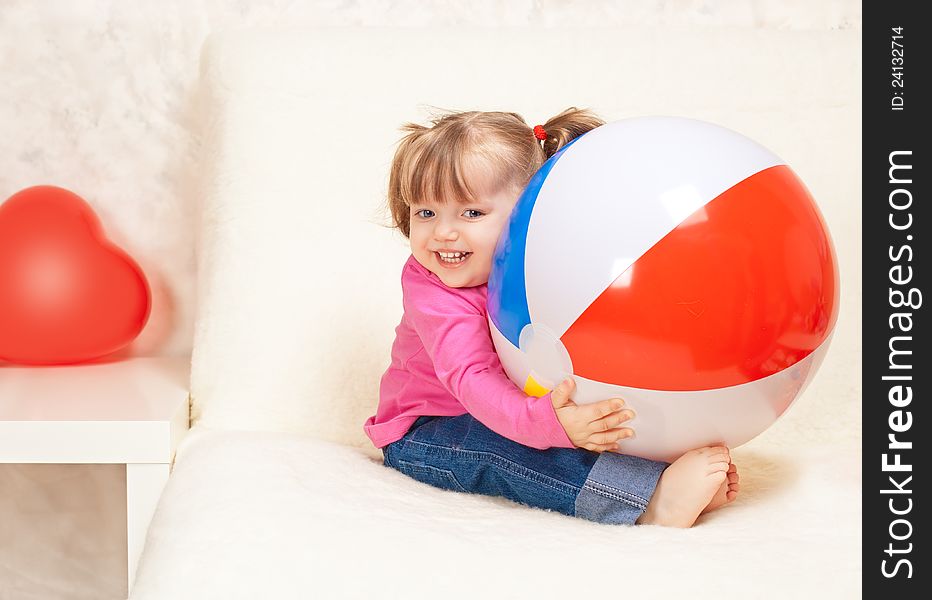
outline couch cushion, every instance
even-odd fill
[[[742,491],[735,503],[705,516],[690,530],[648,526],[629,527],[598,524],[497,499],[445,491],[416,482],[385,466],[371,453],[294,434],[216,431],[197,427],[182,444],[175,469],[152,522],[131,600],[206,600],[318,598],[339,599],[384,598],[567,598],[610,597],[719,598],[731,595],[776,598],[851,598],[860,596],[860,479],[849,463],[858,450],[855,442],[821,447],[775,447],[752,443],[734,453],[742,474]]]

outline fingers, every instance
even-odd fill
[[[576,390],[575,381],[570,376],[557,385],[550,394],[554,409],[564,409],[557,415],[575,446],[596,452],[619,451],[618,442],[634,436],[634,431],[629,427],[618,427],[636,416],[633,410],[624,408],[624,399],[614,398],[590,404],[578,405],[571,399]]]
[[[588,443],[582,447],[593,452],[601,453],[608,451],[617,451],[619,448],[617,444],[600,444]]]
[[[619,440],[633,437],[634,431],[630,428],[620,428],[618,426],[636,417],[634,411],[630,409],[623,409],[624,401],[619,398],[613,398],[587,406],[590,410],[590,415],[594,414],[599,417],[589,422],[587,442],[598,446],[615,444]]]
[[[575,382],[571,377],[567,377],[554,388],[551,394],[551,400],[554,407],[559,408],[572,404],[572,397],[575,392]]]
[[[596,452],[612,451],[616,451],[620,450],[619,441],[633,437],[634,431],[628,428],[620,428],[605,432],[600,432],[589,437],[585,444],[579,447]]]
[[[590,423],[590,431],[605,431],[616,428],[619,425],[634,418],[635,414],[633,410],[629,409],[625,409],[612,413],[605,417]]]
[[[594,433],[587,438],[587,442],[597,445],[607,445],[614,444],[621,440],[630,438],[634,436],[634,431],[630,428],[618,428],[612,430]]]
[[[617,411],[621,410],[624,406],[624,400],[620,398],[613,398],[606,400],[589,404],[584,407],[587,412],[587,417],[590,422],[595,422]]]

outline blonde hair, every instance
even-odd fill
[[[475,201],[477,192],[495,193],[512,185],[521,190],[545,161],[573,139],[603,124],[603,120],[588,110],[571,107],[543,123],[547,139],[537,140],[532,129],[519,114],[510,112],[449,112],[432,118],[430,127],[407,122],[400,130],[407,133],[400,141],[392,161],[388,190],[388,204],[394,225],[408,238],[410,231],[410,205],[425,201],[445,203],[451,199],[464,203]],[[469,183],[477,175],[485,175],[488,181],[496,182],[497,189],[475,190]]]

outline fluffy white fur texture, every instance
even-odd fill
[[[132,598],[553,598],[617,595],[636,597],[852,597],[860,588],[859,347],[859,34],[855,31],[796,32],[730,29],[555,30],[546,36],[532,30],[307,29],[230,32],[210,36],[202,57],[202,113],[206,119],[202,219],[198,241],[199,299],[191,385],[197,425],[185,442],[151,529]],[[835,239],[842,276],[842,308],[832,348],[808,391],[774,427],[734,453],[744,488],[736,503],[705,518],[691,531],[601,526],[497,500],[436,491],[382,467],[362,432],[362,423],[376,408],[378,379],[387,365],[392,335],[401,313],[399,269],[407,254],[402,238],[381,226],[388,167],[402,121],[424,121],[426,105],[456,109],[515,110],[535,124],[571,105],[591,107],[609,119],[655,114],[690,116],[726,125],[764,144],[794,167],[818,200]]]
[[[855,444],[807,447],[791,444],[750,445],[733,453],[742,468],[743,493],[735,504],[705,516],[691,530],[601,525],[488,497],[444,491],[412,481],[354,449],[295,434],[200,430],[186,440],[149,534],[146,552],[138,573],[132,600],[445,598],[535,599],[600,598],[855,598],[860,596],[860,496]]]

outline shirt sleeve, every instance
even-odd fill
[[[439,381],[463,406],[471,415],[495,432],[516,442],[539,449],[554,447],[573,448],[574,444],[568,438],[553,409],[550,394],[538,398],[524,394],[505,374],[493,345],[483,307],[477,306],[476,299],[421,276],[403,278],[403,293],[405,313],[421,340],[432,362]]]

